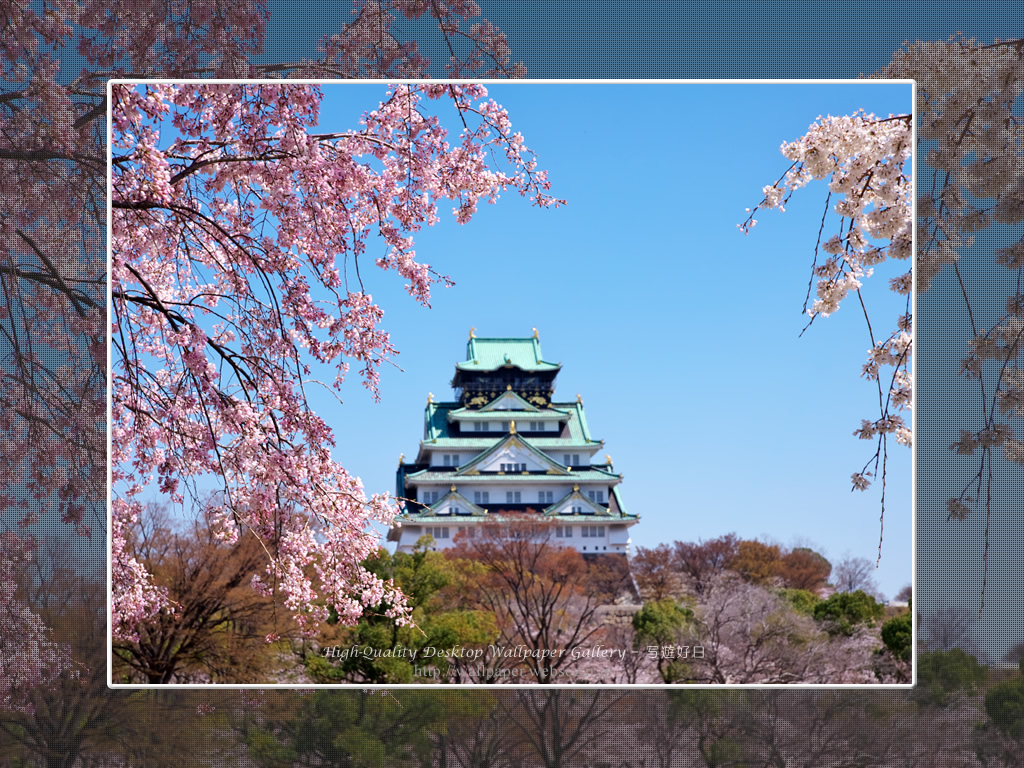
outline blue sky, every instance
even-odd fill
[[[852,494],[848,478],[870,458],[875,446],[851,433],[877,406],[877,390],[859,376],[869,342],[860,309],[851,303],[798,337],[806,322],[801,312],[826,189],[814,184],[793,198],[785,213],[761,212],[754,232],[745,238],[735,227],[789,163],[779,152],[780,143],[799,138],[819,115],[848,114],[861,108],[882,116],[911,110],[911,85],[855,84],[686,85],[497,84],[490,89],[550,175],[553,193],[569,202],[557,210],[540,210],[511,193],[461,227],[449,216],[416,238],[419,258],[456,281],[455,288],[437,288],[429,310],[414,304],[394,273],[363,274],[368,289],[385,311],[384,325],[400,352],[396,367],[382,370],[381,403],[375,403],[354,377],[345,384],[341,407],[330,397],[315,402],[338,436],[335,458],[363,480],[368,491],[392,490],[399,453],[415,456],[428,392],[448,400],[455,361],[463,359],[470,326],[481,336],[529,336],[536,325],[546,359],[562,363],[555,398],[583,397],[591,429],[625,477],[622,489],[628,509],[643,518],[633,529],[633,545],[712,538],[730,532],[788,545],[811,544],[835,562],[847,555],[876,559],[879,535],[878,489]],[[911,451],[894,445],[889,466],[883,552],[876,579],[887,597],[911,580]],[[383,85],[325,85],[321,129],[347,129],[383,96]],[[907,268],[902,264],[879,268],[864,292],[876,331],[890,331],[903,304],[887,290],[887,277]]]

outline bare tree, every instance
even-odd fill
[[[828,642],[811,619],[794,611],[780,598],[763,588],[745,582],[736,574],[724,574],[706,585],[704,594],[698,604],[691,632],[694,646],[700,648],[703,656],[694,658],[691,668],[691,682],[724,683],[782,683],[805,682],[821,673],[823,647]]]
[[[257,594],[248,586],[253,576],[264,568],[268,557],[258,537],[243,532],[234,545],[220,540],[201,513],[191,527],[176,524],[164,509],[152,504],[132,541],[133,555],[148,567],[173,602],[174,610],[160,613],[139,625],[137,641],[114,641],[115,672],[152,683],[188,682],[194,679],[218,682],[265,682],[268,651],[265,639],[275,618],[273,598]]]
[[[456,768],[505,768],[516,764],[516,741],[503,719],[496,705],[495,694],[490,691],[467,691],[460,698],[451,700],[457,711],[447,724],[440,728],[434,738],[444,766],[449,759]]]
[[[647,600],[660,600],[670,597],[675,597],[682,593],[683,589],[681,574],[677,571],[674,551],[670,545],[663,543],[653,548],[638,547],[630,562],[630,567],[642,599]]]
[[[617,719],[610,716],[610,712],[623,698],[622,694],[605,690],[574,689],[518,689],[513,696],[500,696],[499,704],[503,717],[527,751],[535,756],[537,763],[526,762],[526,765],[538,764],[548,768],[561,768],[581,764],[593,764],[596,746],[609,733],[611,725]]]
[[[478,581],[471,598],[496,617],[500,634],[498,644],[504,655],[499,659],[484,659],[484,669],[494,669],[493,661],[512,661],[512,669],[521,669],[539,683],[565,682],[559,679],[577,660],[571,654],[572,649],[582,646],[601,629],[594,616],[598,607],[612,596],[597,589],[582,555],[574,549],[550,543],[553,526],[546,521],[524,519],[503,521],[478,526],[478,535],[449,551],[454,556],[480,563],[487,570],[484,578]]]
[[[876,569],[875,564],[863,557],[853,557],[846,554],[843,559],[835,566],[832,572],[832,583],[837,592],[853,592],[859,590],[871,595],[878,595],[878,587],[873,576]]]
[[[957,606],[942,608],[922,616],[920,627],[920,642],[930,651],[947,651],[958,647],[967,652],[974,654],[977,647],[972,636],[972,631],[978,616],[971,610]]]
[[[684,542],[676,542],[674,548],[676,568],[687,578],[690,586],[697,594],[701,594],[709,581],[726,569],[738,554],[739,540],[735,534],[730,533],[715,539],[696,543]]]

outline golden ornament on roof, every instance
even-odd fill
[[[537,327],[532,327],[533,333],[533,338],[535,339],[539,339],[539,336]]]
[[[450,490],[451,492],[455,492],[456,490],[456,486],[457,485],[453,484],[450,486]]]
[[[516,434],[516,429],[515,422],[513,419],[510,423],[510,433],[512,434]]]
[[[469,338],[471,339],[475,338],[475,327],[471,327],[469,333]]]

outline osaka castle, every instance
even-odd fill
[[[397,474],[397,494],[408,501],[388,536],[400,551],[411,552],[421,536],[432,535],[437,549],[452,547],[456,536],[475,537],[478,524],[537,515],[551,520],[553,541],[591,556],[596,553],[629,554],[630,529],[639,519],[626,511],[619,488],[623,476],[614,471],[610,455],[596,460],[605,443],[592,437],[580,395],[567,401],[554,398],[555,380],[562,365],[544,360],[536,328],[531,338],[481,338],[471,330],[465,360],[455,365],[453,402],[437,402],[430,394],[425,409],[423,436],[414,463],[400,458]]]

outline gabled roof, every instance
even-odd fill
[[[612,486],[610,494],[611,498],[614,502],[614,504],[620,514],[625,517],[631,517],[635,518],[639,516],[635,515],[632,515],[628,513],[623,502],[617,486]]]
[[[510,389],[503,393],[490,402],[480,408],[479,411],[484,412],[491,412],[496,411],[500,413],[523,411],[527,411],[532,413],[536,413],[540,411],[538,407],[527,401],[518,394]]]
[[[528,441],[518,434],[512,433],[499,440],[487,450],[475,457],[468,463],[460,467],[454,475],[459,476],[479,473],[478,467],[487,461],[489,457],[507,447],[521,447],[534,456],[539,463],[545,466],[548,473],[558,475],[567,475],[571,472],[563,465],[557,462],[545,453],[534,446]]]
[[[467,344],[467,361],[456,363],[456,369],[462,371],[486,372],[493,371],[506,366],[513,366],[529,372],[558,371],[562,365],[543,360],[538,338],[483,338],[471,337]]]
[[[414,514],[404,513],[400,516],[408,520],[414,520],[437,519],[441,520],[462,519],[462,515],[453,516],[441,511],[453,505],[465,508],[469,516],[482,516],[487,514],[483,508],[470,501],[462,494],[454,489],[422,511]]]
[[[596,516],[609,517],[613,515],[606,507],[591,500],[580,492],[578,484],[571,491],[553,504],[543,510],[544,515],[557,517],[561,518],[566,516],[559,513],[559,509],[563,507],[568,503],[574,503],[579,502],[579,505],[591,511],[585,514]]]
[[[448,412],[448,421],[492,421],[496,418],[505,419],[515,418],[519,414],[528,413],[531,420],[557,421],[569,420],[571,409],[541,408],[529,402],[513,391],[506,391],[487,404],[479,408],[461,407],[454,408]],[[514,407],[501,407],[510,405]]]

